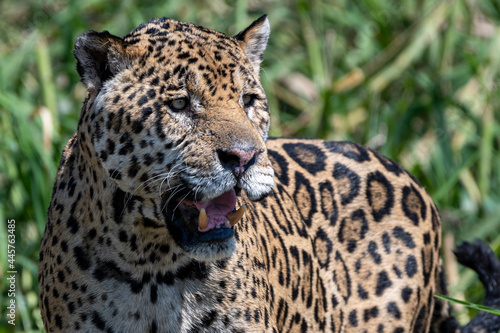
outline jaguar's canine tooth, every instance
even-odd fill
[[[205,208],[202,208],[200,211],[199,217],[198,220],[198,225],[201,230],[207,228],[208,224],[208,217],[206,213]]]
[[[242,205],[237,211],[228,213],[226,216],[230,223],[232,227],[239,221],[240,221],[246,210],[246,206],[244,205]]]

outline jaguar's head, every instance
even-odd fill
[[[263,16],[234,37],[193,25],[167,19],[155,19],[139,27],[122,39],[105,32],[100,33],[89,31],[78,37],[74,52],[78,62],[77,68],[90,93],[80,119],[79,131],[87,133],[100,164],[107,174],[123,191],[155,202],[169,233],[178,245],[191,256],[200,260],[213,260],[229,256],[234,250],[234,226],[244,213],[245,207],[236,207],[237,196],[242,189],[250,200],[259,200],[271,192],[274,184],[272,167],[268,158],[265,143],[269,126],[269,113],[267,100],[259,79],[259,69],[270,32],[267,16]]]

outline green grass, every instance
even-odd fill
[[[494,314],[500,316],[500,310],[492,308],[478,304],[476,304],[465,301],[460,300],[443,295],[437,294],[435,294],[435,297],[454,303],[463,305],[469,308]]]
[[[167,16],[235,34],[265,12],[269,15],[272,31],[261,75],[270,103],[272,118],[271,135],[308,136],[339,140],[351,140],[374,148],[400,163],[417,177],[438,204],[443,220],[443,232],[461,240],[483,239],[491,244],[496,253],[500,253],[500,88],[500,4],[494,0],[475,1],[427,0],[423,1],[343,0],[332,1],[222,0],[111,1],[23,0],[0,2],[0,192],[0,204],[0,333],[14,331],[5,322],[7,260],[5,246],[7,219],[16,219],[16,244],[18,308],[16,331],[38,331],[41,327],[37,295],[37,263],[39,242],[43,230],[52,187],[62,148],[75,129],[85,91],[76,72],[72,49],[75,38],[85,30],[108,30],[117,35],[123,35],[139,24],[157,16]],[[469,302],[480,303],[483,293],[473,273],[460,269],[460,279],[450,287],[451,296],[463,294]],[[468,311],[462,310],[460,318],[468,321]],[[449,271],[452,277],[459,272]]]

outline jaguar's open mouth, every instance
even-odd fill
[[[217,197],[206,201],[195,202],[183,200],[178,203],[177,209],[180,213],[176,225],[183,230],[184,243],[201,242],[211,242],[222,241],[234,235],[234,226],[242,217],[247,207],[243,205],[236,210],[236,203],[237,199],[235,190],[231,189]]]

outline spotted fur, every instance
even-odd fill
[[[259,68],[269,34],[269,24],[265,15],[233,38],[205,28],[168,19],[154,19],[123,38],[89,31],[79,37],[74,48],[79,72],[88,90],[77,131],[65,148],[56,179],[40,252],[39,283],[42,318],[48,332],[428,332],[434,312],[434,327],[449,317],[447,305],[436,301],[432,294],[443,291],[439,260],[440,220],[436,207],[420,185],[405,170],[378,153],[349,142],[328,142],[310,139],[268,139],[269,115],[267,100],[259,80]],[[184,203],[211,200],[233,189],[239,194],[237,206],[246,205],[247,213],[236,227],[209,233],[199,233],[194,217],[180,214]]]

